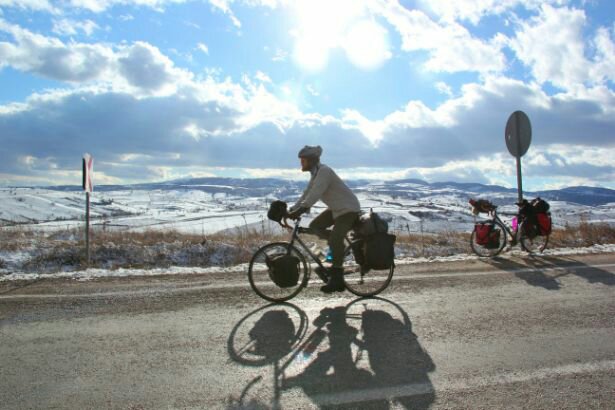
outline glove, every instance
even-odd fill
[[[287,213],[287,218],[295,220],[299,218],[302,214],[306,212],[308,210],[305,208],[298,208],[296,209],[291,211]]]

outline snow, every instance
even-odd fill
[[[170,275],[201,275],[211,273],[246,273],[249,265],[245,263],[227,267],[215,266],[205,268],[185,267],[176,267],[148,269],[129,269],[121,268],[113,270],[105,269],[88,269],[79,271],[38,274],[19,272],[8,273],[5,269],[0,269],[0,282],[6,282],[25,281],[45,279],[71,279],[85,281],[100,278],[147,277]],[[615,253],[615,243],[606,245],[598,245],[582,248],[572,248],[546,249],[542,255],[551,256],[582,255],[586,254]],[[416,264],[479,260],[484,259],[472,254],[459,254],[445,257],[434,257],[402,258],[395,261],[396,266]],[[518,250],[512,250],[502,255],[515,256],[528,256],[525,252]]]

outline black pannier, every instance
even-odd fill
[[[380,217],[377,213],[373,212],[371,208],[369,213],[363,214],[360,216],[354,228],[355,234],[360,237],[366,237],[376,233],[384,233],[388,232],[388,223]]]
[[[269,275],[272,281],[278,286],[282,288],[287,288],[296,286],[298,282],[300,269],[300,260],[296,256],[284,254],[280,254],[270,257],[266,255],[266,263],[269,270]]]
[[[395,256],[394,247],[397,236],[382,232],[378,232],[365,238],[364,251],[364,267],[366,268],[379,270],[392,268],[390,267],[394,265],[394,258]]]
[[[365,263],[364,249],[365,245],[365,239],[361,238],[357,239],[352,240],[351,244],[351,248],[354,258],[355,262],[360,265],[364,265]]]
[[[539,197],[538,197],[531,201],[531,204],[535,213],[545,213],[549,211],[550,205],[544,200]]]
[[[484,246],[488,249],[498,249],[500,245],[500,230],[492,229],[490,233],[489,232],[488,240],[487,244]]]

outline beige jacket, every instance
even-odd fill
[[[318,164],[311,170],[312,176],[306,189],[301,197],[296,204],[291,207],[290,212],[302,208],[311,208],[318,200],[322,200],[332,212],[334,219],[349,212],[360,212],[360,204],[356,196],[332,169],[324,164]]]

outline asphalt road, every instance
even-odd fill
[[[314,284],[286,305],[269,305],[252,293],[243,274],[96,280],[84,282],[64,280],[0,284],[0,408],[7,409],[61,408],[78,409],[176,409],[365,408],[376,409],[445,408],[615,409],[615,254],[578,257],[501,258],[497,260],[400,266],[381,299],[360,300],[347,293],[323,297]]]

